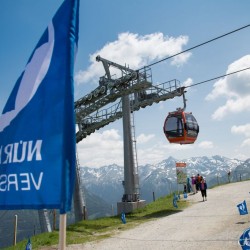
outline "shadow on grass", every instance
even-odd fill
[[[89,232],[102,231],[116,226],[120,224],[121,223],[121,219],[120,216],[114,216],[110,217],[107,217],[101,218],[94,220],[85,220],[69,226],[67,228],[68,231],[81,232]]]
[[[68,226],[67,231],[78,232],[86,232],[86,233],[90,232],[103,230],[110,227],[110,225],[103,225],[100,223],[93,224],[89,223],[81,224],[82,223],[78,223],[73,225]]]
[[[138,214],[133,215],[133,213],[127,215],[128,218],[131,218],[137,220],[141,220],[150,219],[159,218],[171,215],[177,213],[181,212],[183,210],[167,209],[165,210],[157,211],[150,213],[147,214],[142,216],[138,216]]]

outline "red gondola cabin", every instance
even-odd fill
[[[195,118],[192,114],[193,113],[184,112],[184,110],[178,110],[174,112],[170,112],[165,120],[163,129],[166,137],[170,143],[185,144],[191,144],[195,142],[197,138],[199,131],[199,126]]]

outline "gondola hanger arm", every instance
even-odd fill
[[[183,88],[180,88],[181,94],[182,92],[183,100],[183,108],[177,108],[177,111],[185,111],[186,107],[186,103],[187,99],[185,98],[185,94],[187,91],[186,92],[185,87],[181,87]]]

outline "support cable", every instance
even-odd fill
[[[243,29],[250,27],[250,24],[244,26],[229,32],[214,38],[202,43],[185,50],[160,60],[148,65],[141,68],[138,70],[141,70],[147,67],[150,67],[164,61],[172,58],[179,55],[187,52],[194,49],[207,44],[214,41],[224,37],[232,34],[233,33],[237,32]]]
[[[247,70],[249,70],[250,68],[250,67],[249,67],[242,69],[232,72],[219,76],[213,78],[197,83],[184,87],[187,88],[199,85],[210,81],[217,80],[217,79],[225,77],[231,75]]]

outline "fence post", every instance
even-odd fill
[[[111,208],[111,215],[114,216],[114,205],[112,203]]]
[[[16,246],[17,234],[17,223],[18,217],[19,216],[15,215],[14,222],[14,232],[13,245]]]
[[[56,229],[56,211],[54,208],[53,213],[53,231],[57,230]]]
[[[87,220],[87,210],[85,204],[83,207],[83,219],[86,220]]]

